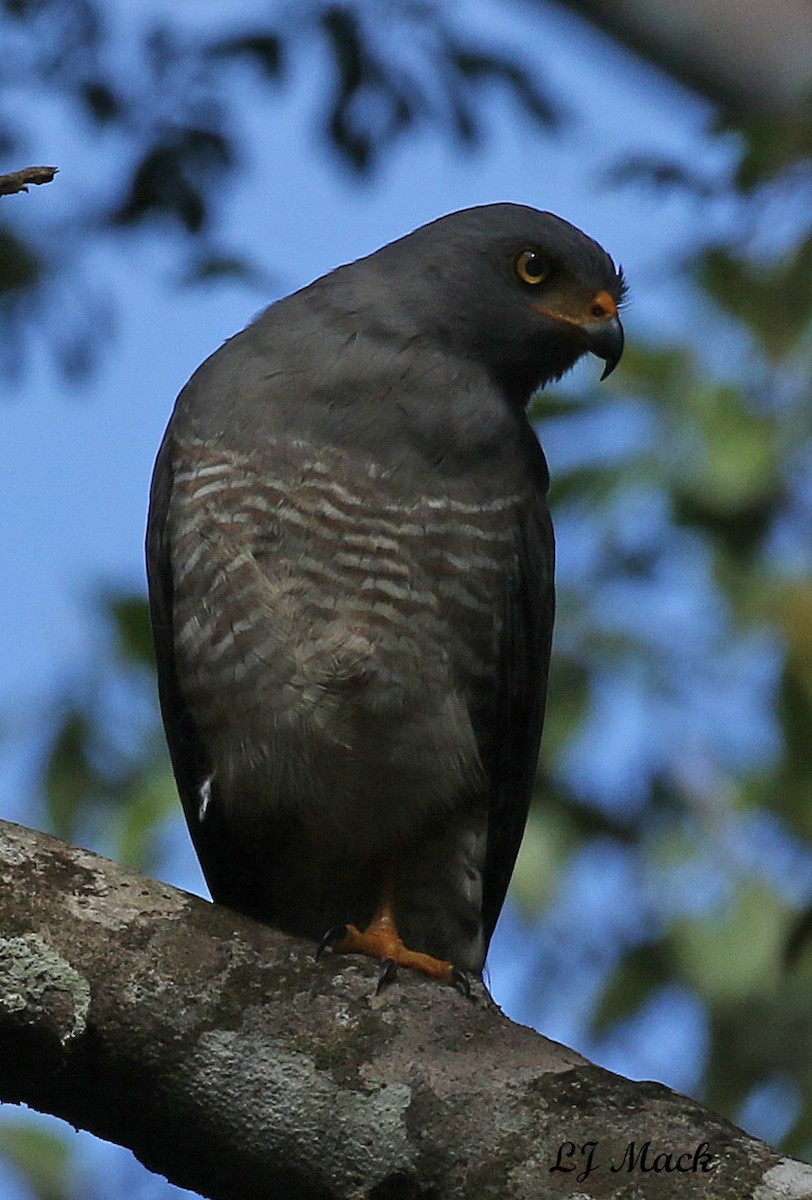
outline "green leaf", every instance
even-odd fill
[[[673,963],[668,946],[669,942],[665,939],[657,943],[644,945],[633,949],[626,954],[607,982],[597,1008],[594,1019],[594,1027],[597,1032],[606,1032],[612,1025],[629,1017],[640,1009],[653,993],[673,978]]]
[[[77,817],[80,809],[94,792],[98,776],[89,756],[89,745],[92,734],[91,717],[73,707],[65,715],[59,728],[47,761],[44,784],[47,810],[54,832],[69,841],[73,836]]]
[[[727,499],[721,503],[718,497],[708,498],[701,489],[693,490],[676,488],[674,494],[674,517],[679,524],[699,529],[723,546],[736,558],[752,558],[760,547],[768,533],[779,510],[782,496],[781,491],[775,491],[756,498],[753,502],[734,505]]]
[[[772,420],[752,410],[741,390],[732,384],[710,382],[686,389],[681,441],[675,441],[673,502],[676,520],[702,529],[733,554],[752,554],[769,530],[785,498],[776,426]]]
[[[730,1002],[744,997],[768,995],[775,992],[781,976],[781,951],[785,943],[790,920],[788,908],[768,886],[755,879],[747,879],[740,887],[734,899],[719,914],[703,919],[680,920],[674,925],[673,942],[675,957],[685,978],[693,984],[701,996],[716,1001]]]
[[[731,131],[743,139],[743,152],[736,171],[735,182],[744,192],[752,192],[761,185],[789,170],[797,171],[799,166],[812,157],[812,98],[780,114],[773,108],[763,115],[751,113],[744,115],[739,112],[720,121],[718,127],[722,132]]]
[[[689,383],[695,378],[697,369],[695,357],[688,348],[680,346],[645,346],[638,342],[629,342],[625,348],[622,362],[624,391],[654,399],[659,403],[673,404],[678,412],[682,411],[684,394]]]
[[[793,1125],[783,1140],[782,1147],[788,1154],[793,1155],[807,1162],[812,1160],[812,1098],[807,1100]]]
[[[125,661],[150,666],[154,664],[154,650],[147,601],[142,597],[136,596],[108,595],[104,601],[105,608],[113,620],[120,652]]]
[[[545,761],[554,761],[569,743],[581,724],[588,710],[590,678],[587,668],[583,663],[570,656],[559,654],[553,656],[549,688],[550,701],[545,718],[544,739]]]
[[[550,901],[573,840],[567,817],[562,808],[542,804],[532,807],[511,882],[511,895],[528,916],[537,913],[540,907]]]
[[[699,282],[725,311],[744,324],[759,341],[768,357],[775,362],[787,354],[808,331],[812,313],[812,236],[808,236],[790,252],[769,266],[752,263],[722,248],[710,249],[704,253],[696,272]]]
[[[71,1191],[68,1185],[68,1178],[72,1157],[72,1152],[66,1136],[24,1121],[15,1122],[8,1120],[0,1124],[0,1153],[28,1182],[39,1200],[70,1200]]]
[[[120,809],[123,819],[117,846],[116,860],[123,864],[142,871],[149,871],[155,860],[155,839],[163,821],[176,810],[177,794],[175,783],[167,760],[163,756],[160,763],[139,771],[131,786],[123,795]]]

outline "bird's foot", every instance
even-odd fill
[[[395,978],[400,967],[414,970],[431,978],[454,987],[466,997],[470,996],[470,980],[467,973],[452,963],[407,948],[397,933],[392,922],[385,920],[375,920],[363,931],[350,924],[336,927],[328,931],[322,939],[317,951],[317,959],[328,947],[337,953],[359,953],[380,961],[376,994]]]

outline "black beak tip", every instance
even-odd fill
[[[624,333],[622,325],[616,316],[610,320],[603,322],[588,329],[589,339],[589,350],[594,354],[605,361],[605,366],[601,377],[601,381],[605,380],[616,368],[622,356],[624,345]]]

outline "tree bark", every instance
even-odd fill
[[[314,962],[313,947],[40,833],[0,821],[0,1098],[49,1112],[131,1149],[148,1168],[216,1200],[411,1200],[543,1200],[548,1197],[630,1197],[787,1200],[812,1194],[812,1168],[788,1159],[697,1104],[657,1083],[630,1083],[504,1017],[481,987],[473,999],[408,974],[375,997],[371,962],[330,956]]]

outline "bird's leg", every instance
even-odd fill
[[[467,996],[471,992],[467,974],[452,963],[407,948],[398,933],[394,913],[393,879],[388,874],[381,901],[368,926],[362,931],[351,923],[332,929],[322,938],[317,955],[329,946],[336,953],[360,953],[380,961],[377,991],[393,979],[399,966],[415,970],[431,978],[455,987]]]

